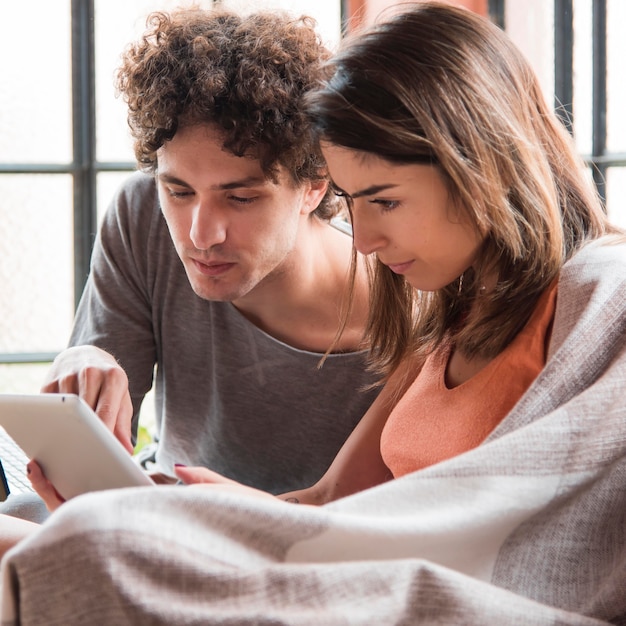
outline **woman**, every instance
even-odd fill
[[[120,618],[120,605],[134,620],[150,618],[156,623],[217,622],[226,615],[240,623],[272,620],[287,623],[351,623],[463,623],[588,624],[626,621],[626,535],[626,411],[623,400],[623,373],[626,367],[626,248],[623,235],[608,222],[569,137],[543,99],[535,77],[518,51],[498,28],[467,11],[436,3],[420,3],[348,40],[330,64],[328,82],[307,100],[332,180],[351,207],[356,249],[372,256],[373,296],[368,330],[374,364],[388,377],[385,387],[318,485],[282,497],[323,507],[291,506],[223,479],[206,469],[178,467],[178,476],[188,483],[227,483],[197,488],[166,487],[88,495],[62,506],[47,525],[6,559],[8,606],[37,615],[37,604],[27,600],[29,590],[52,598],[56,589],[71,588],[89,572],[107,598],[116,598],[118,613],[106,602],[76,599],[82,615],[98,610],[101,623]],[[80,534],[80,569],[64,568],[58,560]],[[69,624],[73,614],[60,602],[50,602],[45,615]],[[52,506],[56,505],[36,465],[30,476]],[[149,592],[150,602],[141,603],[141,592]],[[203,609],[189,600],[201,596]]]
[[[356,250],[374,257],[373,295],[368,330],[375,365],[390,378],[385,389],[325,476],[314,488],[288,494],[291,500],[321,504],[455,456],[480,444],[514,407],[546,364],[561,267],[590,241],[619,232],[608,221],[568,133],[544,101],[538,81],[522,55],[498,28],[462,9],[428,3],[401,14],[348,41],[331,63],[331,76],[322,89],[310,94],[308,105],[336,191],[350,202]],[[191,481],[191,474],[182,470],[179,474]]]

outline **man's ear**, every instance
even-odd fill
[[[307,182],[306,185],[305,196],[301,212],[304,214],[310,214],[317,208],[322,201],[328,189],[329,183],[326,179],[320,179],[318,180],[312,180]]]

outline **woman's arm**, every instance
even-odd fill
[[[40,528],[40,525],[20,518],[13,517],[8,515],[0,514],[0,559],[9,550],[19,542]]]
[[[285,500],[308,504],[321,505],[377,485],[389,480],[393,477],[382,459],[380,449],[380,439],[385,424],[392,409],[418,374],[421,366],[406,361],[390,377],[383,389],[342,447],[324,476],[312,487],[283,494],[279,497]]]
[[[355,428],[338,453],[328,470],[316,484],[311,487],[279,495],[279,499],[303,504],[320,505],[365,489],[389,480],[392,476],[382,460],[380,453],[380,437],[386,420],[393,405],[390,401],[391,390],[388,383]],[[242,494],[247,492],[251,495],[267,496],[268,494],[242,485],[204,467],[186,467],[176,466],[175,474],[187,485],[226,486],[238,486]]]
[[[392,476],[382,459],[380,451],[380,441],[383,428],[392,409],[419,372],[422,366],[406,360],[390,377],[381,392],[355,428],[340,450],[329,468],[319,481],[311,487],[282,494],[278,498],[285,501],[314,505],[321,505],[358,492],[390,480]],[[177,466],[174,473],[186,484],[221,485],[251,495],[266,497],[273,497],[266,493],[240,484],[206,468]]]

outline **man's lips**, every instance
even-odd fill
[[[399,263],[385,263],[394,273],[399,274],[403,274],[413,265],[414,261],[412,260],[407,262]]]
[[[208,276],[218,276],[225,273],[235,265],[235,263],[218,261],[203,261],[193,258],[191,260],[195,268],[201,273]]]

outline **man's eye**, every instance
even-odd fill
[[[193,195],[193,192],[189,191],[181,191],[168,188],[167,191],[169,196],[173,198],[184,198]]]
[[[248,197],[230,196],[230,198],[233,202],[244,205],[246,204],[250,204],[257,200],[259,198],[257,197]]]

